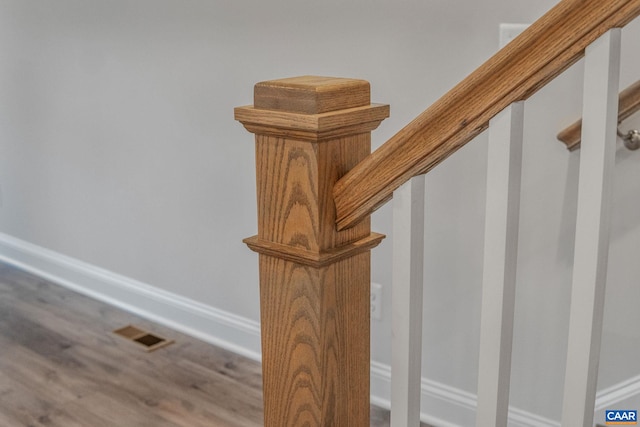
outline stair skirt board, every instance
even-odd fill
[[[52,281],[62,286],[117,307],[253,360],[260,361],[260,326],[258,322],[175,294],[27,242],[0,232],[0,260]],[[421,388],[422,422],[441,427],[460,427],[475,424],[476,395],[453,387],[423,378]],[[390,368],[387,364],[371,361],[371,403],[389,410],[390,404]],[[598,410],[640,394],[640,376],[632,378],[599,392],[596,404]],[[510,427],[560,427],[559,422],[517,408],[509,407]]]

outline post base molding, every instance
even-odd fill
[[[314,252],[306,250],[302,248],[293,247],[260,239],[257,235],[243,240],[251,250],[258,253],[317,268],[328,266],[342,260],[370,250],[377,246],[386,235],[375,233],[371,233],[370,235],[355,242],[346,245],[321,252]]]

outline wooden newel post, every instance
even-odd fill
[[[250,132],[255,133],[256,147],[258,214],[258,235],[244,240],[259,255],[265,427],[299,426],[369,426],[370,251],[384,236],[370,232],[369,218],[347,230],[336,232],[332,189],[336,180],[370,153],[370,134],[389,113],[388,105],[371,105],[368,81],[307,76],[259,83],[255,86],[254,106],[236,108],[235,116]]]

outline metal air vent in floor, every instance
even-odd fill
[[[113,331],[115,334],[126,339],[134,342],[142,346],[148,352],[162,348],[174,342],[143,330],[131,325],[129,325]]]

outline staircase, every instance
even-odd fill
[[[370,252],[385,237],[371,232],[369,215],[396,195],[398,218],[394,232],[394,314],[392,426],[418,426],[421,348],[423,215],[424,175],[489,127],[489,156],[482,313],[476,426],[507,426],[508,415],[520,201],[524,101],[585,55],[585,82],[573,282],[562,426],[592,426],[601,335],[609,239],[611,185],[618,115],[621,29],[640,13],[640,0],[564,0],[371,154],[370,134],[390,113],[387,105],[371,104],[369,83],[361,80],[307,76],[257,83],[254,93],[254,105],[235,109],[235,116],[256,138],[258,205],[258,235],[244,240],[259,255],[265,415],[265,426],[369,426],[369,316]]]

